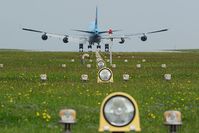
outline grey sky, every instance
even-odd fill
[[[122,29],[122,33],[136,33],[157,30],[163,28],[170,28],[168,32],[161,33],[148,36],[148,41],[144,42],[140,41],[140,39],[136,37],[126,41],[124,46],[115,44],[113,48],[114,51],[156,51],[162,49],[172,49],[176,48],[183,49],[188,49],[199,48],[198,40],[199,30],[199,19],[198,14],[199,10],[198,6],[199,2],[198,0],[55,0],[1,0],[0,9],[0,33],[1,37],[0,42],[0,48],[4,48],[36,50],[65,51],[78,51],[78,43],[63,44],[61,40],[55,38],[51,38],[46,41],[42,41],[40,34],[23,31],[20,29],[23,27],[31,28],[56,33],[77,34],[70,29],[83,29],[88,30],[90,21],[94,21],[95,15],[95,8],[98,4],[99,12],[99,28],[102,30],[106,30],[110,27],[114,29]]]

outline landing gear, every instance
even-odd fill
[[[92,52],[92,45],[88,45],[88,51],[91,52]]]
[[[101,45],[97,45],[97,50],[101,50]]]
[[[83,44],[81,42],[79,45],[79,52],[83,52]]]
[[[109,52],[109,44],[105,44],[105,52]]]

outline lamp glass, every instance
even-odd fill
[[[106,81],[110,80],[112,75],[111,71],[107,69],[104,69],[100,71],[99,76],[101,80]]]
[[[135,109],[134,105],[127,97],[121,96],[116,96],[111,98],[110,98],[106,103],[104,107],[104,114],[105,118],[109,124],[114,125],[112,126],[120,127],[128,125],[134,119],[135,113]]]

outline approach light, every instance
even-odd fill
[[[181,112],[177,111],[166,111],[164,114],[164,124],[169,127],[169,132],[174,133],[176,133],[178,129],[178,126],[179,128],[182,124]]]
[[[166,64],[161,64],[162,69],[163,68],[166,68],[167,67]]]
[[[71,59],[71,62],[75,62],[75,60],[73,59]]]
[[[165,74],[164,77],[164,79],[168,81],[171,80],[171,74]]]
[[[88,81],[89,79],[88,80],[88,75],[86,74],[82,74],[81,76],[81,80],[84,81]]]
[[[123,61],[126,63],[129,61],[126,59]]]
[[[116,64],[112,64],[112,68],[116,68]]]
[[[62,68],[66,68],[66,64],[62,64],[62,66],[61,64]]]
[[[142,59],[143,64],[145,61],[146,63],[146,59]]]
[[[100,60],[97,64],[99,69],[103,68],[104,66],[105,68],[105,64],[103,60]]]
[[[105,98],[101,106],[100,115],[100,120],[99,131],[102,132],[107,131],[115,133],[116,132],[120,133],[134,131],[141,131],[140,127],[139,112],[137,104],[135,100],[129,95],[125,93],[120,92],[116,92],[111,94]]]
[[[91,64],[87,64],[87,68],[91,68]]]
[[[61,121],[60,119],[59,123],[64,125],[65,129],[64,127],[64,132],[67,133],[71,133],[71,125],[76,123],[76,111],[72,109],[62,109],[61,111],[60,109],[59,116],[61,117]]]
[[[105,68],[101,68],[98,73],[98,78],[97,82],[100,83],[108,83],[113,82],[113,74],[111,70],[112,69],[107,68],[103,67]]]
[[[47,75],[45,74],[40,74],[40,78],[42,81],[46,81],[47,79]]]
[[[4,64],[0,64],[0,68],[3,68],[4,66]]]
[[[136,68],[141,68],[141,64],[136,64]]]
[[[123,79],[124,81],[128,81],[130,77],[129,74],[123,74]]]

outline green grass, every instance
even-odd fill
[[[196,133],[199,129],[199,57],[199,53],[113,53],[113,61],[118,67],[113,69],[114,77],[114,83],[110,84],[97,84],[96,77],[97,72],[95,60],[95,53],[90,53],[90,57],[93,61],[91,69],[86,68],[86,64],[82,65],[80,62],[81,53],[49,52],[34,52],[12,51],[0,51],[0,64],[4,64],[4,68],[0,69],[0,132],[3,133],[60,133],[62,130],[62,126],[58,124],[59,118],[59,110],[65,108],[74,108],[77,112],[77,124],[72,128],[74,133],[94,133],[98,132],[100,104],[107,95],[113,92],[120,91],[130,94],[137,102],[139,107],[142,133],[166,133],[167,129],[163,124],[163,113],[167,110],[178,110],[182,112],[183,124],[180,132],[187,133]],[[41,83],[39,75],[45,72],[48,76],[48,81],[45,83]],[[89,80],[86,84],[80,81],[81,74],[89,74]],[[166,81],[162,78],[165,73],[172,73],[172,81]],[[122,81],[122,74],[127,73],[131,75],[131,79],[127,82]],[[141,63],[142,69],[136,69],[136,63]],[[159,66],[162,64],[167,64],[167,68],[163,69]],[[67,68],[60,68],[63,63],[67,64]],[[103,58],[108,58],[109,55],[103,53]],[[76,59],[74,63],[69,62],[72,58]],[[124,59],[128,59],[129,63],[124,63]],[[143,64],[142,59],[147,59]]]

